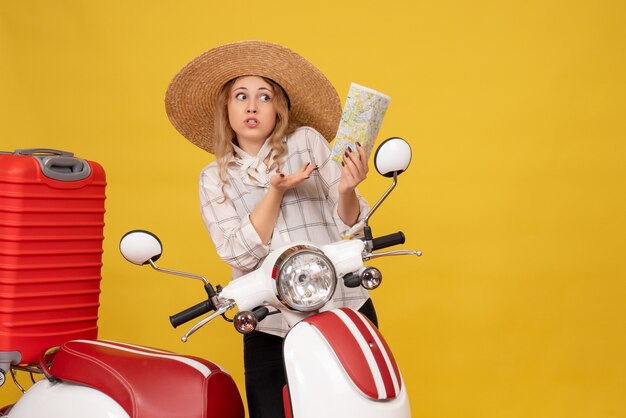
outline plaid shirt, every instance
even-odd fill
[[[342,222],[337,212],[338,198],[338,185],[342,171],[339,163],[330,159],[330,145],[314,128],[302,127],[285,139],[287,151],[283,158],[280,171],[288,175],[301,169],[308,162],[317,164],[318,168],[311,176],[296,188],[287,191],[284,195],[270,243],[263,243],[250,221],[250,214],[265,195],[272,175],[276,174],[278,167],[267,141],[256,156],[250,156],[235,145],[236,156],[227,165],[228,182],[223,192],[216,161],[205,167],[200,176],[200,194],[202,217],[220,257],[233,267],[233,279],[238,277],[256,268],[271,250],[295,241],[309,241],[319,245],[331,243],[353,235],[363,230],[362,220],[370,206],[357,192],[360,204],[360,220],[351,228]],[[368,292],[360,287],[352,289],[345,287],[340,280],[332,302],[326,308],[344,307],[359,308],[368,298]],[[271,315],[260,323],[259,330],[284,337],[288,328],[281,315]]]

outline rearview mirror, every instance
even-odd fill
[[[137,265],[142,265],[157,261],[162,253],[162,246],[161,242],[157,236],[149,231],[141,230],[135,230],[127,233],[123,236],[120,242],[120,251],[126,260]]]
[[[401,138],[397,137],[391,137],[382,142],[377,149],[374,158],[375,169],[382,175],[386,177],[393,177],[395,172],[398,175],[406,170],[410,164],[412,153],[408,142]]]

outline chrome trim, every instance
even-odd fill
[[[209,283],[204,277],[194,274],[163,268],[157,266],[151,258],[148,261],[152,268],[157,271],[168,274],[176,275],[189,278],[200,280],[206,285]]]
[[[365,261],[376,258],[387,256],[413,255],[418,256],[418,257],[422,255],[422,251],[406,250],[395,250],[391,251],[376,253],[369,253],[362,256],[362,259]]]
[[[391,185],[388,189],[383,195],[375,204],[364,218],[364,224],[368,226],[369,220],[374,213],[386,199],[395,187],[396,187],[397,183],[398,172],[393,172],[393,180]]]
[[[222,315],[229,310],[235,307],[235,301],[226,300],[224,304],[219,307],[216,311],[193,326],[181,339],[182,342],[187,342],[190,336],[210,321],[218,316]]]

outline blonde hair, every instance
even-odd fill
[[[236,135],[229,123],[228,106],[228,102],[231,92],[232,86],[238,78],[235,78],[224,84],[216,100],[214,124],[214,139],[213,137],[214,151],[218,167],[219,176],[223,183],[222,190],[224,193],[224,188],[228,181],[226,173],[227,164],[234,157],[235,153],[233,145],[237,140]],[[272,86],[274,94],[272,100],[277,114],[275,126],[269,138],[269,145],[274,152],[274,157],[278,165],[278,170],[280,170],[281,164],[281,157],[285,154],[286,150],[283,139],[294,132],[297,127],[294,123],[289,121],[289,99],[285,91],[279,84],[268,78],[262,77],[266,82]]]

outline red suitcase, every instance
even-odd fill
[[[37,362],[43,351],[71,339],[81,338],[96,339],[103,248],[104,208],[106,180],[104,171],[99,164],[74,157],[72,153],[46,149],[30,149],[0,154],[0,370],[7,359],[14,363],[27,364]]]

